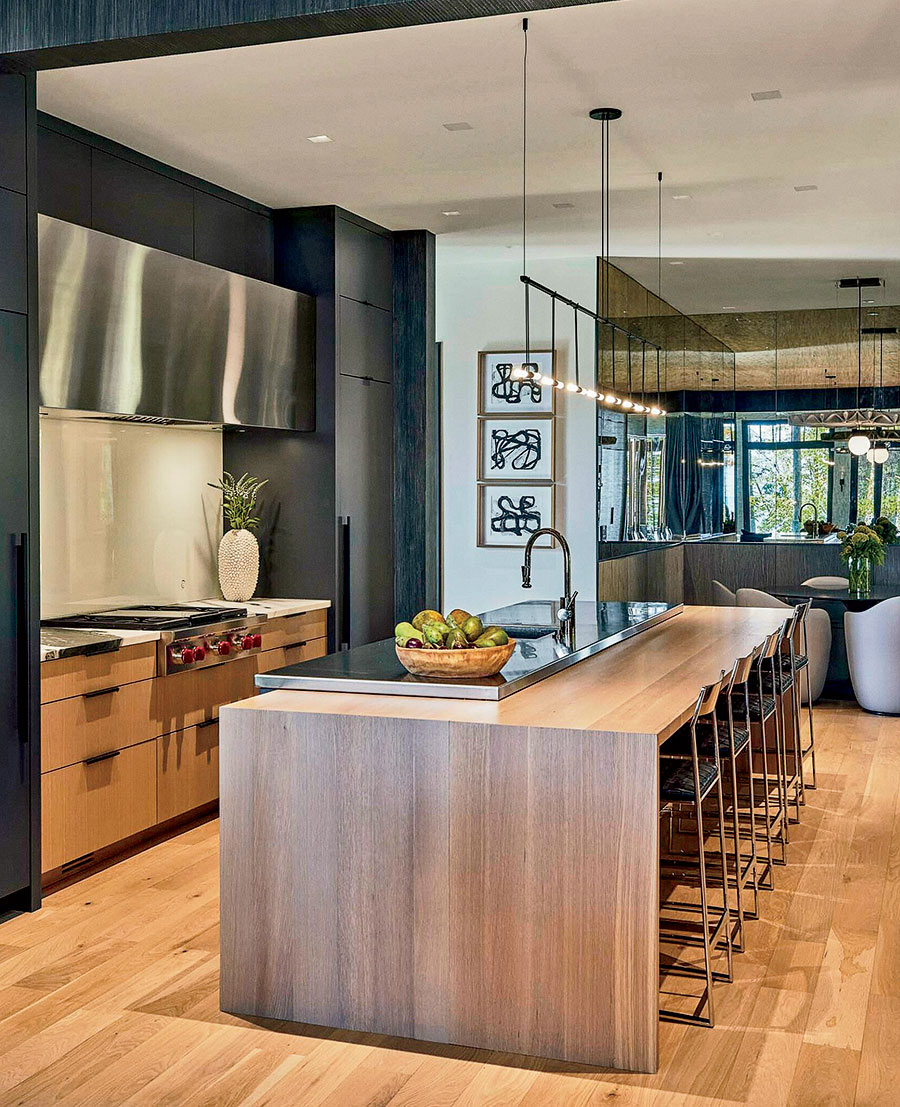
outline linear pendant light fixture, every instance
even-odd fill
[[[525,333],[525,360],[512,370],[512,378],[586,397],[597,403],[639,414],[666,415],[665,411],[657,405],[650,406],[631,398],[582,386],[580,378],[578,326],[580,314],[594,320],[595,338],[601,325],[609,328],[613,336],[613,351],[617,332],[626,337],[630,349],[632,341],[640,342],[645,353],[648,346],[656,350],[658,366],[660,347],[612,322],[608,317],[608,291],[602,315],[529,278],[527,271],[527,162],[528,18],[522,21],[523,43],[522,155],[522,272],[520,280],[524,287]],[[574,320],[574,357],[575,381],[567,381],[542,373],[536,363],[531,360],[530,313],[530,293],[532,289],[546,296],[551,300],[551,358],[555,360],[556,340],[556,304],[562,304],[572,309]],[[621,116],[619,108],[592,109],[590,117],[603,123],[601,170],[602,188],[601,197],[601,255],[608,259],[608,122]]]

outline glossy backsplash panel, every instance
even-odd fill
[[[52,617],[132,602],[175,602],[217,595],[216,550],[221,530],[220,496],[206,485],[220,477],[222,470],[222,435],[219,429],[175,426],[156,426],[52,415],[41,417],[41,551],[42,617]]]

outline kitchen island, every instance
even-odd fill
[[[227,1011],[650,1072],[658,1065],[658,745],[689,718],[699,689],[782,624],[783,611],[696,607],[504,699],[493,701],[281,689],[221,710],[221,1006]]]

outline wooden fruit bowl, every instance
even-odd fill
[[[444,650],[419,648],[406,648],[395,645],[396,654],[401,663],[411,674],[419,676],[451,678],[483,678],[496,675],[510,659],[517,642],[511,638],[506,645],[494,647]]]

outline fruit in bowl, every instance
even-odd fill
[[[500,626],[483,626],[482,620],[462,609],[454,609],[445,618],[435,610],[427,609],[418,613],[412,620],[398,623],[395,629],[395,646],[398,658],[407,670],[416,675],[459,677],[480,677],[494,675],[507,663],[515,648],[515,643]]]

